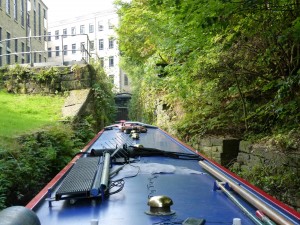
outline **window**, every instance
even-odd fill
[[[67,28],[63,29],[63,37],[66,37],[67,35]]]
[[[109,41],[109,49],[113,49],[114,47],[114,39],[110,38]]]
[[[103,31],[104,27],[103,26],[103,21],[99,21],[98,24],[98,31]]]
[[[84,52],[85,50],[85,42],[81,42],[80,47],[81,45],[81,52]]]
[[[48,48],[48,58],[51,58],[52,56],[52,48]]]
[[[111,18],[108,22],[108,25],[109,29],[113,29],[114,27],[112,20]]]
[[[76,54],[76,44],[72,44],[72,54]]]
[[[14,20],[17,20],[18,18],[18,3],[17,5],[18,1],[16,0],[14,0]]]
[[[21,43],[22,55],[22,64],[26,63],[25,62],[25,52],[24,54],[25,50],[25,43],[23,42]]]
[[[67,55],[67,51],[68,49],[67,45],[64,45],[63,49],[64,48],[63,54],[66,55]]]
[[[39,2],[38,5],[38,32],[40,42],[42,38],[41,36],[42,34],[42,29],[41,18],[42,20],[41,11],[41,6]],[[41,62],[41,61],[42,60],[38,61]]]
[[[10,0],[6,0],[6,13],[10,15]]]
[[[80,34],[84,34],[85,32],[85,26],[84,25],[80,25]]]
[[[58,40],[59,38],[59,30],[56,30],[55,33],[55,40]]]
[[[110,56],[109,59],[109,67],[114,67],[114,56]]]
[[[114,75],[109,75],[109,80],[110,80],[113,85],[114,83]]]
[[[21,24],[24,28],[25,22],[25,11],[24,0],[21,0]]]
[[[39,63],[43,62],[42,61],[42,56],[43,55],[39,54]]]
[[[37,61],[37,54],[38,53],[34,52],[34,63],[38,62]]]
[[[18,63],[18,44],[18,39],[14,39],[16,40],[13,42],[15,42],[14,45],[15,51],[14,49],[15,53],[16,53],[17,53],[17,54],[15,54],[15,63]]]
[[[99,39],[99,50],[103,50],[104,48],[104,40],[103,39]]]
[[[59,53],[59,46],[56,46],[55,48],[56,52],[55,50],[56,56],[57,56],[61,55]]]
[[[34,11],[34,19],[33,23],[34,21],[33,30],[34,36],[38,35],[37,34],[36,25],[36,11]]]
[[[124,76],[124,85],[127,86],[128,86],[129,81],[128,83],[128,77],[125,73]]]
[[[47,30],[44,30],[44,41],[47,41]]]
[[[18,52],[18,39],[15,39],[14,42],[15,42],[14,44],[15,46],[14,45],[15,49],[15,52]]]
[[[47,17],[47,10],[45,9],[43,9],[44,18],[46,21]]]
[[[25,62],[30,63],[30,56],[31,58],[30,53],[27,53],[26,55],[26,59],[27,61]],[[27,52],[30,52],[30,48],[31,47],[27,46]]]
[[[89,33],[94,33],[94,24],[90,23],[89,26]]]
[[[71,28],[71,33],[72,35],[76,35],[76,28],[74,27]]]
[[[104,58],[102,57],[98,60],[100,60],[100,66],[103,67],[104,67]]]
[[[10,41],[11,36],[9,32],[7,32],[7,36],[6,47],[10,49],[11,45],[11,39]]]
[[[94,41],[90,41],[90,51],[94,51],[95,50]]]
[[[48,32],[48,41],[51,41],[51,32]]]
[[[5,53],[7,54],[6,59],[6,64],[11,64],[11,60],[10,53],[12,52],[8,51]]]

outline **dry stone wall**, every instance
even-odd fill
[[[220,138],[212,137],[208,138],[200,139],[198,143],[193,146],[206,156],[211,159],[212,159],[217,162],[226,167],[230,165],[233,161],[235,158],[236,160],[239,150],[239,141],[238,139],[230,138]]]
[[[53,68],[53,72],[48,67],[32,68],[32,72],[28,72],[29,74],[25,76],[24,73],[21,75],[16,72],[16,74],[12,74],[9,76],[4,76],[2,82],[4,87],[10,92],[16,93],[31,94],[37,94],[41,93],[46,94],[52,94],[63,93],[67,91],[76,90],[86,89],[91,88],[95,80],[94,73],[90,72],[89,65],[77,65],[75,68],[70,66],[65,66],[57,67]]]

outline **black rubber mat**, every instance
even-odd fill
[[[74,165],[63,181],[56,193],[56,200],[59,200],[67,198],[85,197],[89,197],[91,188],[93,184],[95,175],[97,171],[100,161],[100,157],[89,157],[85,158],[79,158]]]

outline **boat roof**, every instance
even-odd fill
[[[25,207],[34,210],[42,225],[55,224],[63,225],[68,224],[76,225],[91,224],[107,225],[116,224],[128,225],[155,224],[200,224],[201,220],[207,224],[232,224],[238,217],[243,225],[254,224],[253,219],[246,213],[219,187],[227,182],[216,182],[217,178],[211,172],[208,167],[230,180],[230,184],[235,184],[270,208],[291,224],[300,224],[300,216],[297,212],[253,186],[221,166],[199,154],[193,149],[157,127],[137,122],[127,122],[121,121],[120,123],[107,127],[97,134],[93,140],[83,149],[83,153],[78,155]],[[152,150],[163,154],[144,154],[124,157],[124,161],[111,160],[109,167],[109,182],[107,186],[108,194],[104,194],[101,190],[91,197],[82,195],[72,194],[72,190],[65,194],[66,198],[63,198],[65,188],[73,187],[82,184],[77,184],[88,178],[84,167],[94,165],[105,165],[105,153],[94,157],[88,157],[93,152],[110,151],[110,156],[116,153],[121,155],[126,153],[115,150],[132,147],[142,148],[143,152]],[[258,208],[239,194],[227,187],[227,189],[236,201],[244,207],[250,214],[255,215]],[[162,206],[167,210],[162,212],[163,208],[154,206],[152,200],[161,197],[170,200],[168,204]],[[125,131],[134,131],[136,126],[146,128],[146,132],[139,132],[139,137],[135,139],[131,133]],[[66,180],[73,180],[74,182],[63,187]]]

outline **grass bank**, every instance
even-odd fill
[[[64,103],[64,98],[60,96],[53,96],[31,95],[14,94],[10,94],[4,91],[0,91],[0,141],[4,139],[15,137],[17,135],[23,134],[42,127],[53,124],[61,118],[61,109]]]

